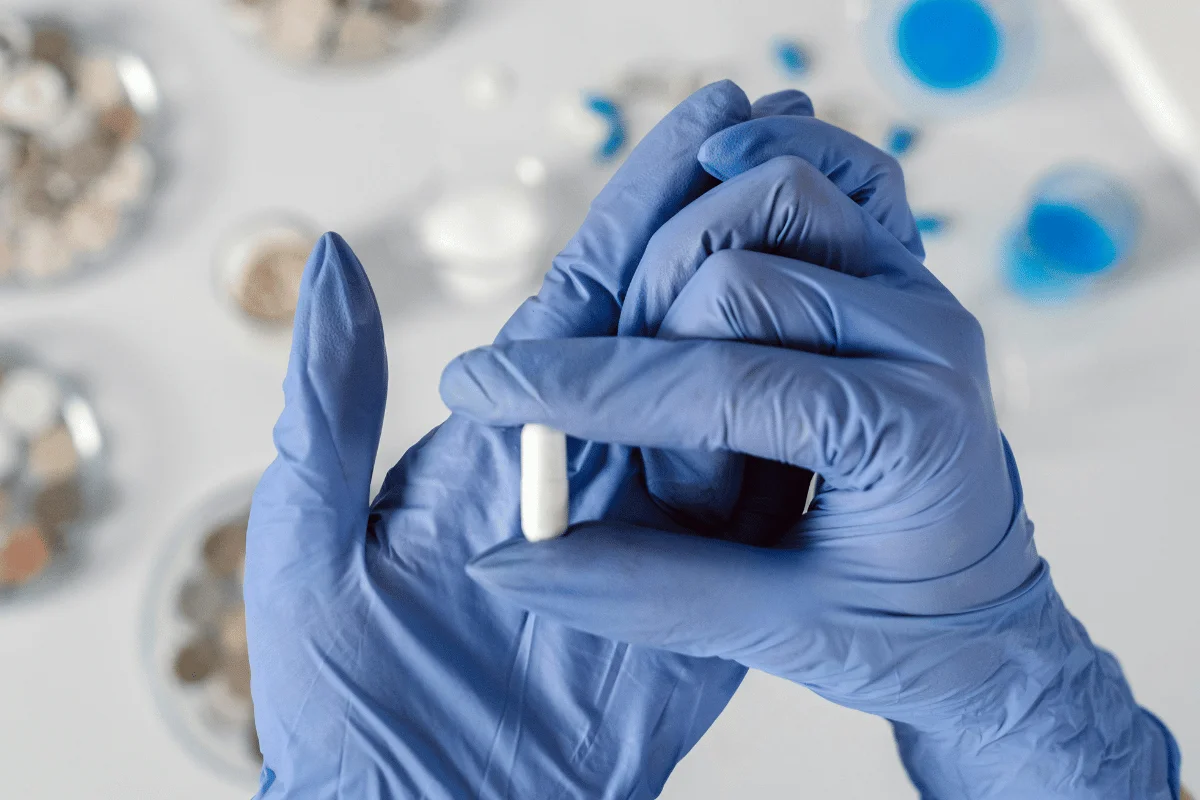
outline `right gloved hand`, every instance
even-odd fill
[[[651,335],[667,327],[685,342],[631,336],[500,343],[462,355],[443,374],[442,396],[454,412],[497,427],[539,422],[586,440],[656,449],[700,465],[741,454],[818,472],[825,481],[813,511],[788,528],[781,546],[773,549],[643,527],[608,516],[574,526],[566,537],[549,543],[504,542],[471,563],[471,575],[492,592],[537,615],[616,640],[694,656],[724,658],[800,682],[837,703],[892,719],[906,767],[923,796],[931,798],[1172,798],[1178,795],[1178,751],[1162,724],[1136,704],[1114,658],[1095,647],[1063,605],[1033,544],[1015,465],[995,422],[979,326],[903,243],[806,160],[781,156],[734,175],[713,164],[729,153],[745,155],[763,123],[755,120],[716,135],[700,152],[707,169],[729,179],[678,214],[653,237],[622,312],[622,331]],[[714,317],[741,332],[737,342],[710,340]],[[696,314],[697,297],[710,304],[710,320]]]

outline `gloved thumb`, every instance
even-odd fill
[[[328,568],[341,575],[345,556],[364,541],[371,479],[383,420],[387,382],[387,366],[382,324],[377,303],[362,266],[343,238],[330,232],[320,239],[307,262],[295,318],[291,353],[284,385],[285,406],[273,431],[277,456],[260,481],[253,500],[247,543],[247,587],[275,585],[268,574],[252,580],[251,570],[308,574],[313,569]]]
[[[766,549],[723,540],[666,532],[619,523],[594,522],[577,525],[564,537],[546,542],[508,541],[480,555],[467,565],[468,574],[488,591],[534,613],[579,630],[616,640],[699,657],[724,657],[757,668],[778,668],[778,642],[789,648],[804,646],[794,635],[798,620],[819,610],[822,579],[806,566],[809,560],[805,551]]]

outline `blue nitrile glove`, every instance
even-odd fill
[[[648,798],[657,795],[670,771],[715,718],[741,680],[745,667],[723,659],[697,658],[612,642],[525,613],[479,588],[464,571],[469,558],[518,534],[518,437],[454,416],[412,448],[389,475],[378,499],[369,504],[369,486],[384,409],[386,364],[379,312],[362,268],[343,240],[327,234],[313,253],[303,281],[285,390],[286,407],[274,432],[279,456],[257,487],[248,534],[245,591],[256,722],[265,763],[260,798]],[[752,110],[740,88],[724,82],[704,89],[673,112],[638,146],[596,202],[578,235],[559,257],[538,296],[525,303],[504,329],[501,341],[615,334],[625,292],[650,238],[676,212],[716,183],[696,160],[707,137],[755,115],[812,111],[800,94],[771,97]],[[573,508],[580,518],[610,517],[648,526],[673,527],[664,507],[647,495],[635,450],[590,444],[572,448]],[[736,336],[727,325],[707,334]]]
[[[720,712],[743,676],[739,665],[616,643],[535,618],[484,592],[463,571],[470,557],[518,533],[518,438],[454,416],[412,448],[390,473],[373,505],[368,492],[383,417],[387,375],[381,320],[367,277],[344,241],[328,234],[314,250],[303,281],[285,390],[286,407],[274,431],[278,455],[255,492],[248,535],[245,591],[256,722],[264,759],[261,798],[648,798],[656,795],[669,772]],[[750,117],[751,105],[738,87],[724,82],[702,90],[676,109],[641,143],[597,200],[578,235],[558,259],[539,300],[525,304],[505,328],[507,338],[582,335],[615,331],[619,307],[613,300],[627,283],[652,232],[714,182],[695,160],[699,147],[713,133]],[[575,454],[577,509],[593,517],[618,509],[625,518],[645,524],[670,524],[641,486],[628,457],[611,460],[599,446]]]
[[[621,330],[659,336],[508,342],[466,353],[446,368],[441,395],[455,413],[496,427],[541,422],[584,440],[687,452],[692,463],[734,452],[814,470],[825,479],[813,510],[788,528],[779,547],[767,548],[655,528],[613,512],[572,514],[576,523],[564,538],[535,545],[513,537],[472,562],[471,575],[490,591],[537,616],[612,639],[700,658],[719,657],[797,681],[836,703],[892,719],[903,761],[923,797],[939,800],[1059,798],[1119,800],[1178,797],[1178,750],[1164,726],[1136,704],[1115,659],[1092,644],[1081,624],[1066,611],[1034,547],[1013,458],[996,424],[979,325],[921,264],[918,247],[889,232],[807,161],[779,156],[746,171],[725,168],[727,159],[746,159],[759,122],[718,134],[700,151],[708,169],[728,180],[682,211],[654,235],[622,311]],[[736,328],[740,342],[715,341],[711,329]]]
[[[739,201],[731,210],[727,194],[704,197],[672,219],[651,240],[630,285],[618,327],[622,335],[655,335],[665,338],[740,338],[737,314],[675,315],[679,331],[660,325],[669,304],[709,253],[730,249],[778,251],[849,274],[864,275],[870,270],[880,236],[892,250],[896,239],[917,260],[925,255],[906,197],[902,172],[895,159],[855,136],[811,117],[812,106],[800,92],[786,91],[758,100],[754,118],[716,134],[700,148],[699,160],[711,174],[724,180],[780,156],[799,157],[830,179],[819,183],[808,197],[807,187],[778,182],[778,174],[767,172],[737,189],[748,200],[761,190],[763,203]],[[812,473],[801,468],[732,453],[696,452],[643,448],[647,484],[651,494],[672,509],[684,512],[683,519],[697,532],[755,544],[772,544],[797,517]],[[844,214],[860,205],[853,213],[870,217],[880,224],[859,233]],[[728,336],[697,328],[689,319],[722,320]],[[945,291],[924,271],[917,276],[893,275],[894,281],[923,281],[932,292]],[[824,195],[835,189],[855,201],[832,203]],[[781,231],[767,231],[773,213],[780,218]],[[720,306],[726,296],[710,291],[708,302]],[[786,175],[788,161],[776,166]],[[886,262],[876,268],[888,274]]]

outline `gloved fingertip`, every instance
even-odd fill
[[[751,114],[751,102],[743,89],[731,79],[722,79],[709,84],[694,92],[685,103],[704,101],[715,107],[723,107],[727,114],[735,120],[742,120],[749,119]]]
[[[804,134],[815,122],[813,118],[800,115],[774,115],[754,119],[730,126],[709,136],[697,151],[697,159],[704,170],[721,181],[726,181],[778,157],[792,153],[787,143]]]
[[[332,259],[332,263],[338,266],[346,276],[356,280],[361,279],[366,281],[366,275],[361,263],[346,240],[339,233],[332,231],[326,231],[319,240],[318,245],[324,248],[327,259]]]
[[[309,257],[301,287],[301,303],[307,294],[310,298],[312,286],[326,279],[331,271],[341,272],[344,268],[343,264],[347,261],[356,262],[353,252],[343,238],[335,232],[327,231],[317,241]]]
[[[711,137],[701,147],[698,153],[697,159],[703,169],[711,176],[719,181],[724,182],[735,175],[726,168],[727,158],[720,148],[723,142],[714,143]]]
[[[334,232],[325,232],[317,242],[307,262],[299,293],[294,325],[298,329],[307,329],[312,326],[348,325],[357,326],[378,318],[378,308],[369,280],[361,263],[343,237]]]
[[[711,175],[721,181],[726,181],[759,165],[768,158],[766,153],[780,138],[778,118],[761,118],[733,125],[715,133],[703,142],[697,153],[697,159],[702,168]]]
[[[788,89],[763,96],[754,102],[751,109],[751,115],[754,119],[771,116],[800,116],[811,117],[815,115],[813,103],[806,93],[793,89]]]
[[[711,136],[702,144],[697,154],[697,159],[702,168],[719,181],[726,181],[751,168],[745,154],[746,148],[746,132],[739,130],[742,125],[730,127]]]
[[[442,373],[439,384],[439,393],[445,405],[454,413],[462,414],[479,422],[488,423],[495,419],[500,407],[490,387],[500,374],[494,347],[480,347],[462,354],[449,363]]]

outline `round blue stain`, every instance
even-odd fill
[[[1120,256],[1119,248],[1101,222],[1081,208],[1069,204],[1043,202],[1035,205],[1029,214],[1026,232],[1031,246],[1050,267],[1076,275],[1088,275],[1100,272],[1114,265]]]
[[[915,221],[918,232],[925,236],[935,236],[944,232],[950,227],[950,222],[946,217],[934,214],[924,214],[916,217]]]
[[[773,51],[776,62],[782,71],[789,76],[798,77],[808,72],[810,65],[810,59],[808,53],[798,42],[790,40],[778,40],[774,45]]]
[[[935,90],[960,90],[969,88],[988,77],[995,69],[1000,59],[1002,42],[1001,32],[987,8],[978,0],[915,0],[900,17],[897,33],[899,55],[904,65],[918,81]]]
[[[583,101],[586,108],[604,119],[608,126],[608,134],[606,139],[601,143],[596,152],[596,158],[600,161],[608,161],[615,157],[623,147],[627,138],[627,127],[620,106],[613,100],[606,96],[598,94],[585,94]]]
[[[888,153],[895,157],[899,157],[908,153],[915,145],[920,133],[914,128],[903,125],[894,125],[888,129],[885,135],[884,148]]]

